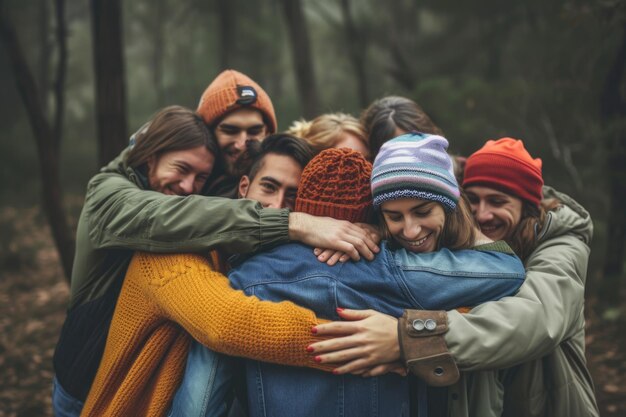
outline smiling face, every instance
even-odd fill
[[[252,180],[247,176],[243,176],[240,181],[239,188],[239,196],[257,201],[265,208],[288,208],[293,209],[302,171],[300,164],[293,158],[289,156],[269,153],[262,159],[260,168]]]
[[[227,175],[233,175],[237,172],[235,168],[237,160],[246,149],[246,142],[249,140],[263,140],[267,135],[267,128],[264,122],[262,115],[258,110],[246,108],[241,108],[230,113],[215,126],[215,134],[221,153]]]
[[[167,152],[158,157],[154,156],[148,162],[148,179],[151,190],[163,193],[169,195],[181,195],[181,196],[200,193],[213,168],[215,159],[214,155],[207,150],[203,145],[195,148],[177,151]]]
[[[438,203],[427,200],[412,198],[405,198],[386,202],[381,205],[381,211],[389,233],[395,242],[409,251],[419,253],[432,252],[437,250],[438,242],[443,230],[445,222],[445,213],[443,207]]]
[[[469,186],[464,190],[470,202],[472,214],[479,225],[482,233],[491,239],[496,240],[509,240],[521,220],[523,203],[521,199],[494,189],[482,186]]]

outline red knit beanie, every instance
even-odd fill
[[[524,146],[523,141],[511,138],[503,138],[496,140],[488,140],[484,146],[468,158],[466,162],[463,184],[464,188],[474,185],[481,185],[496,189],[524,200],[538,206],[542,199],[542,188],[543,184],[542,171],[542,162],[540,158],[533,159]]]
[[[251,108],[259,110],[262,113],[270,134],[276,132],[277,128],[277,122],[273,106],[270,98],[266,92],[255,82],[244,74],[234,70],[225,70],[216,77],[203,93],[198,106],[197,112],[208,126],[212,126],[226,115],[231,112],[240,108]]]
[[[372,166],[363,156],[360,152],[345,148],[338,149],[330,148],[321,152],[309,162],[302,173],[295,203],[295,211],[302,212],[318,216],[326,216],[341,220],[346,220],[352,222],[367,222],[372,206],[372,199],[370,181]]]

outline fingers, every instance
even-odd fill
[[[363,348],[359,347],[353,347],[319,355],[314,356],[314,360],[319,363],[329,364],[342,363],[349,363],[349,361],[360,361],[366,363],[360,367],[369,365],[370,366],[374,364],[372,360],[368,354],[364,352]]]
[[[379,252],[379,248],[376,243],[369,234],[362,228],[356,225],[346,222],[345,223],[345,227],[342,231],[342,235],[341,239],[353,249],[351,252],[340,248],[354,260],[357,261],[359,254],[369,260],[374,259],[374,254]],[[354,251],[358,252],[355,259]]]
[[[337,251],[333,249],[327,249],[323,250],[319,249],[319,250],[313,252],[317,255],[317,259],[321,262],[326,262],[330,266],[334,266],[338,262],[343,261],[344,262],[350,259],[348,255],[341,251]]]
[[[348,349],[358,345],[358,341],[350,336],[346,336],[327,340],[310,344],[307,348],[307,351],[319,355],[330,352],[334,352]]]
[[[359,331],[359,327],[352,323],[348,322],[336,321],[315,326],[313,333],[319,336],[344,336],[348,335],[353,334]]]
[[[359,358],[354,360],[340,366],[334,369],[333,372],[334,374],[339,375],[350,373],[354,373],[358,375],[364,375],[371,368],[373,364],[367,359]]]
[[[349,309],[337,308],[336,310],[340,317],[346,320],[352,321],[361,320],[377,314],[374,310],[353,310]]]
[[[336,242],[337,249],[345,253],[348,257],[354,261],[360,261],[360,254],[358,248],[358,246],[344,239],[340,241]]]
[[[337,251],[328,259],[327,264],[330,266],[334,266],[341,258],[344,254],[344,253],[340,251]]]
[[[316,217],[299,213],[290,213],[290,239],[295,240],[299,240],[312,246],[319,248],[324,248],[342,252],[350,259],[358,261],[362,255],[367,259],[372,260],[374,256],[379,250],[378,245],[366,230],[349,222],[323,217]],[[301,216],[291,218],[293,214],[300,214]],[[325,261],[333,257],[330,253]],[[340,255],[335,262],[341,260]],[[315,250],[316,256],[321,255]]]
[[[382,235],[378,227],[365,223],[355,223],[355,224],[363,229],[376,244],[380,243],[382,239]]]
[[[374,260],[374,254],[378,253],[379,249],[377,245],[368,234],[360,230],[361,236],[354,241],[354,239],[352,243],[356,250],[364,257],[369,260]]]

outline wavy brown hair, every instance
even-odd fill
[[[513,250],[520,258],[524,262],[535,249],[538,243],[538,237],[544,228],[548,212],[556,209],[563,204],[557,199],[546,199],[541,202],[540,206],[536,206],[526,200],[522,200],[522,211],[521,220],[506,241]]]

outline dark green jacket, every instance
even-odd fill
[[[188,196],[169,196],[146,189],[145,180],[134,170],[124,164],[125,151],[90,180],[78,225],[75,260],[72,273],[70,306],[54,356],[55,372],[60,383],[70,394],[79,399],[85,398],[100,360],[109,326],[121,284],[134,251],[139,250],[151,252],[204,252],[215,247],[230,253],[249,253],[288,241],[288,210],[263,209],[260,204],[250,200],[234,200],[196,195]]]

